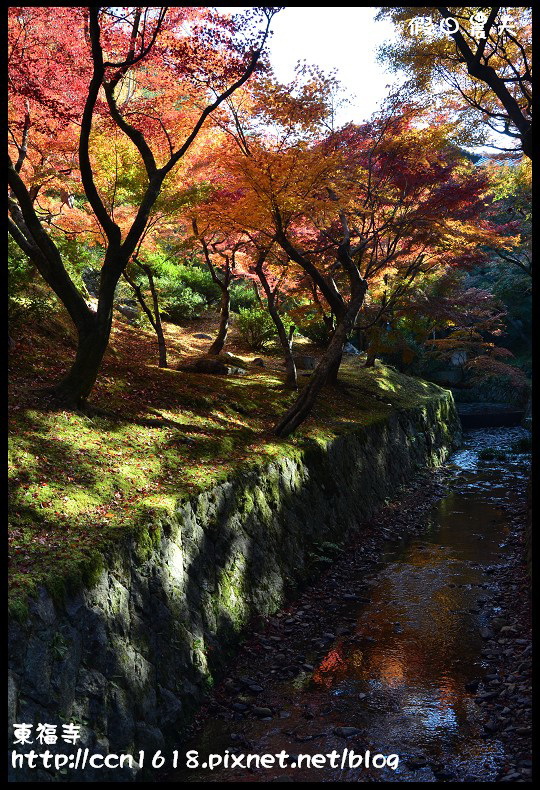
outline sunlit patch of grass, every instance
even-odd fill
[[[115,411],[119,417],[90,416],[64,411],[44,411],[25,405],[25,394],[36,370],[46,384],[58,377],[58,369],[67,369],[73,351],[61,343],[52,368],[49,337],[29,333],[24,339],[14,376],[8,467],[10,491],[10,586],[13,609],[21,611],[27,598],[43,583],[58,593],[95,578],[103,558],[124,536],[144,534],[160,514],[172,514],[178,502],[214,485],[237,471],[287,456],[298,459],[307,448],[324,447],[338,435],[384,419],[393,409],[414,406],[441,392],[440,388],[402,375],[381,365],[366,370],[355,360],[344,360],[337,388],[327,387],[310,417],[294,435],[283,441],[272,435],[272,427],[297,396],[283,387],[283,373],[270,368],[276,357],[265,357],[268,368],[250,369],[248,375],[239,378],[205,375],[157,367],[154,336],[124,325],[115,325],[112,342],[92,398],[94,404]],[[183,354],[201,353],[208,341],[194,341],[189,329],[168,328],[170,357],[181,359]],[[248,362],[255,355],[237,351]]]

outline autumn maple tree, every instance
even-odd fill
[[[236,173],[237,179],[228,178],[234,189],[222,187],[214,189],[210,198],[200,204],[191,217],[193,236],[199,245],[213,280],[221,291],[220,321],[217,336],[207,352],[211,355],[219,354],[225,345],[230,317],[230,287],[235,277],[251,282],[273,321],[283,353],[286,372],[285,387],[297,389],[296,368],[292,351],[292,337],[294,330],[287,330],[280,309],[280,304],[295,281],[288,258],[278,246],[257,226],[258,218],[250,214],[253,208],[248,191],[242,188],[242,182]],[[216,153],[224,157],[228,165],[233,165],[235,152],[227,145],[216,148]]]
[[[54,399],[70,406],[83,407],[94,384],[109,340],[115,289],[147,228],[148,220],[166,178],[187,153],[210,115],[250,78],[260,60],[275,8],[254,9],[242,18],[227,18],[208,8],[130,8],[92,7],[84,8],[10,8],[9,21],[10,102],[9,231],[66,308],[76,328],[78,338],[76,360],[64,379],[54,389]],[[85,232],[99,234],[105,242],[96,309],[91,308],[73,281],[63,261],[52,228],[61,233],[80,231],[54,219],[62,214],[39,204],[46,190],[58,194],[61,207],[78,210],[72,197],[73,192],[85,206]],[[119,133],[123,134],[143,165],[145,177],[138,201],[122,214],[100,189],[100,176],[95,149],[96,137]]]
[[[435,94],[433,90],[440,83],[447,88],[436,93],[439,101],[462,114],[470,130],[476,126],[479,119],[489,128],[516,141],[525,155],[532,159],[532,36],[531,7],[382,7],[376,18],[389,18],[396,24],[397,40],[383,46],[380,55],[396,69],[405,69],[413,78],[416,87],[433,103]]]
[[[532,279],[532,163],[525,159],[519,163],[510,164],[506,162],[499,163],[495,161],[488,167],[495,202],[494,207],[498,214],[499,222],[506,227],[505,235],[512,236],[515,240],[514,245],[507,246],[493,247],[492,250],[504,263],[516,268]]]
[[[259,178],[261,168],[265,169],[264,156],[278,156],[286,170],[302,164],[294,158],[307,140],[312,139],[324,120],[336,81],[332,76],[326,77],[317,69],[300,68],[291,84],[282,86],[268,73],[260,76],[227,100],[213,118],[218,131],[212,155],[199,160],[197,170],[212,186],[208,199],[202,202],[191,216],[193,235],[199,244],[214,281],[222,291],[220,328],[209,353],[220,353],[225,341],[229,317],[229,288],[234,274],[255,282],[274,324],[283,353],[286,372],[285,387],[297,389],[296,368],[292,351],[293,330],[286,328],[279,305],[293,286],[297,285],[299,271],[276,241],[275,233],[268,229],[266,206],[253,198],[253,187],[264,190],[265,177]],[[264,148],[272,137],[271,149]]]
[[[500,228],[479,216],[489,185],[486,174],[476,169],[448,139],[452,124],[441,123],[428,131],[422,111],[410,106],[359,127],[351,125],[318,139],[296,139],[288,126],[280,138],[270,135],[249,138],[249,152],[239,146],[235,157],[229,156],[229,168],[235,176],[236,192],[230,197],[238,226],[263,249],[281,248],[281,268],[292,262],[308,277],[320,303],[326,305],[331,321],[331,340],[309,381],[275,429],[278,435],[286,436],[308,416],[324,383],[336,380],[345,342],[355,327],[362,324],[362,306],[378,305],[367,313],[370,328],[382,323],[387,313],[402,304],[415,278],[428,272],[455,266],[467,266],[479,259],[481,245],[500,240]],[[375,358],[368,353],[368,365]]]
[[[200,230],[195,216],[192,216],[192,227],[193,235],[200,245],[204,259],[213,280],[221,292],[220,307],[220,316],[219,325],[216,337],[208,351],[208,355],[217,355],[223,350],[227,337],[230,318],[230,304],[231,300],[230,287],[234,277],[237,261],[237,255],[244,243],[241,237],[233,238],[222,231],[212,232],[207,225]]]

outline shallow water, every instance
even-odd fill
[[[489,671],[481,655],[486,609],[494,610],[489,571],[501,561],[508,529],[506,512],[499,506],[510,503],[517,478],[527,475],[526,457],[511,452],[511,444],[529,434],[522,428],[497,428],[466,431],[463,446],[449,461],[451,491],[431,509],[423,536],[388,548],[370,590],[370,603],[355,604],[346,623],[350,632],[334,640],[316,667],[293,681],[282,681],[279,690],[287,720],[229,722],[216,719],[209,721],[202,734],[186,748],[222,754],[236,746],[230,732],[244,745],[241,751],[276,754],[284,749],[290,754],[322,754],[353,747],[356,753],[398,754],[400,758],[398,769],[328,768],[321,770],[303,768],[248,771],[178,771],[166,781],[439,781],[445,778],[461,781],[494,781],[504,753],[498,738],[487,738],[478,719],[474,696],[465,690],[465,684]],[[482,461],[477,454],[489,446],[506,453],[505,460]],[[354,740],[336,737],[334,729],[343,726],[355,727],[360,731]],[[331,623],[331,630],[339,634],[339,623]],[[310,662],[308,639],[304,650]]]

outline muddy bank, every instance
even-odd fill
[[[168,776],[169,781],[525,781],[531,780],[530,604],[524,558],[527,457],[510,452],[521,428],[471,432],[463,450],[454,456],[447,470],[419,478],[409,495],[377,517],[317,585],[300,597],[294,605],[261,622],[197,723],[197,733],[179,753],[197,749],[199,762],[207,761],[207,755],[278,754],[284,750],[290,756],[340,753],[346,748],[360,754],[400,754],[398,770],[334,768],[242,768],[208,771],[184,770]],[[492,446],[507,452],[505,460],[482,461],[478,456]]]

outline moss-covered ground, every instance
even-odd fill
[[[236,341],[234,330],[228,349],[248,363],[257,355],[265,359],[265,368],[248,365],[248,374],[242,378],[196,374],[177,369],[178,365],[205,352],[212,341],[192,337],[202,329],[196,323],[184,328],[166,325],[171,368],[158,369],[154,334],[117,321],[91,403],[119,416],[90,416],[46,407],[36,394],[36,388],[56,382],[73,359],[73,341],[63,324],[28,328],[18,336],[10,358],[9,463],[9,585],[12,612],[24,612],[26,599],[43,583],[54,593],[90,581],[115,543],[135,533],[145,545],[163,516],[167,519],[180,499],[189,497],[243,468],[267,462],[279,456],[299,454],[314,442],[323,443],[345,431],[385,418],[392,410],[420,404],[440,390],[435,386],[404,376],[381,364],[366,370],[358,358],[345,358],[337,387],[327,387],[311,418],[288,440],[278,440],[270,431],[296,395],[283,388],[283,372],[276,347],[267,354],[252,353]]]

